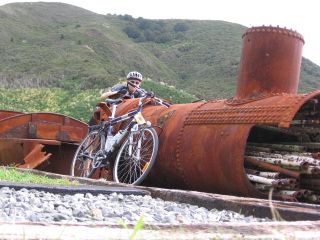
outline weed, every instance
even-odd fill
[[[129,240],[133,240],[136,237],[137,233],[143,229],[144,220],[142,219],[144,219],[144,215],[142,214],[139,218],[136,224],[135,225],[133,230],[129,237]],[[126,224],[121,220],[120,219],[119,223],[122,227],[128,230],[129,229],[127,225],[128,224]]]
[[[273,222],[274,221],[285,221],[281,216],[279,212],[274,206],[272,202],[272,199],[273,189],[272,187],[269,191],[268,200],[269,200],[269,204],[271,212]]]

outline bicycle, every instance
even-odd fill
[[[104,167],[109,170],[111,169],[111,159],[115,151],[119,149],[114,162],[113,171],[113,180],[116,182],[138,185],[142,182],[149,173],[155,161],[159,144],[158,136],[156,130],[151,126],[150,122],[146,122],[141,112],[144,105],[144,99],[151,98],[158,104],[169,107],[169,103],[165,102],[140,88],[136,89],[145,95],[139,99],[137,108],[121,116],[115,117],[117,105],[122,102],[122,99],[106,99],[107,105],[111,106],[111,115],[107,121],[103,121],[98,125],[93,127],[92,129],[80,144],[74,156],[71,166],[70,176],[86,177],[90,178],[94,173],[96,169]],[[120,130],[113,136],[113,125],[130,120],[125,128]]]

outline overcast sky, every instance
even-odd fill
[[[320,9],[317,4],[318,0],[270,0],[266,1],[252,0],[189,0],[187,1],[177,0],[80,0],[63,0],[59,1],[81,7],[100,14],[128,14],[134,17],[141,17],[149,19],[192,19],[215,20],[221,20],[240,24],[248,27],[266,25],[285,27],[295,30],[303,35],[305,40],[305,44],[303,50],[303,56],[320,65],[320,27],[317,26],[320,22]],[[6,0],[0,0],[0,5],[13,2],[26,2],[18,0],[14,1]],[[53,2],[51,1],[43,0],[43,2]],[[28,2],[37,2],[32,0]]]

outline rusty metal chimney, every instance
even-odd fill
[[[262,26],[250,28],[242,35],[243,45],[239,69],[237,89],[235,98],[241,99],[248,98],[256,98],[262,96],[269,95],[273,93],[283,93],[296,94],[298,87],[300,71],[302,51],[304,40],[302,35],[294,31],[283,28]]]

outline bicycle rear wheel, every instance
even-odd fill
[[[158,136],[156,132],[153,128],[149,127],[142,127],[137,131],[131,132],[120,148],[115,160],[114,164],[113,173],[113,180],[117,182],[130,184],[135,185],[139,185],[145,178],[149,173],[156,159],[158,148],[159,143]]]
[[[92,176],[96,168],[93,167],[93,160],[96,156],[97,152],[100,150],[101,140],[101,135],[100,135],[98,130],[92,130],[94,131],[90,132],[80,144],[74,156],[71,166],[70,174],[71,176],[82,177],[86,177],[88,178]]]

